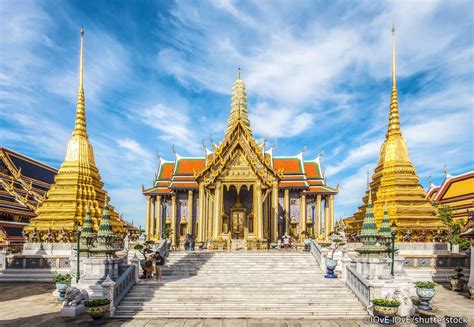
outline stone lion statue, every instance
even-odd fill
[[[89,300],[89,297],[87,291],[78,289],[78,288],[70,286],[66,288],[65,295],[64,306],[71,306],[80,304],[84,301]]]

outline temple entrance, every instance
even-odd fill
[[[232,239],[244,239],[245,232],[253,233],[252,195],[253,193],[251,187],[242,186],[238,190],[233,184],[224,190],[224,207],[223,222],[224,226],[223,231],[229,234]]]

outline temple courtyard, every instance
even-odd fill
[[[0,283],[0,326],[88,326],[91,321],[87,313],[75,318],[64,318],[59,316],[62,304],[51,295],[55,288],[53,283]],[[196,326],[223,327],[228,326],[249,327],[286,326],[290,327],[309,326],[347,327],[354,326],[369,326],[365,319],[353,319],[347,320],[333,319],[321,320],[261,319],[156,319],[137,318],[133,319],[109,319],[105,326],[135,326],[186,327]],[[438,286],[436,295],[432,301],[433,305],[438,311],[438,316],[448,316],[467,317],[469,322],[468,326],[474,326],[474,313],[472,301],[466,298],[466,294],[455,293],[442,286]],[[410,323],[403,326],[415,326]]]

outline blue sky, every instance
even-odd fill
[[[180,155],[202,155],[201,139],[221,140],[229,113],[231,86],[239,65],[247,87],[251,124],[256,138],[260,140],[268,133],[270,142],[277,141],[276,155],[296,155],[307,145],[306,158],[315,158],[323,148],[322,163],[330,185],[340,185],[340,193],[336,198],[336,216],[351,215],[360,203],[366,183],[366,171],[373,171],[386,129],[390,92],[391,24],[396,23],[398,84],[402,130],[408,144],[410,155],[425,188],[431,174],[435,183],[442,182],[445,163],[452,175],[473,169],[474,48],[474,4],[470,1],[246,1],[9,1],[1,0],[0,8],[0,144],[58,168],[64,158],[67,142],[73,129],[78,77],[79,28],[85,27],[85,86],[88,129],[100,172],[117,210],[137,224],[144,224],[145,204],[140,185],[150,186],[158,163],[156,151],[168,160],[173,158],[172,143]]]

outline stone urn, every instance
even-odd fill
[[[423,310],[429,311],[433,310],[429,303],[434,296],[435,295],[435,291],[434,287],[432,288],[424,288],[416,287],[416,291],[417,295],[419,298],[420,302],[418,307]]]
[[[337,277],[334,272],[335,269],[337,265],[337,260],[330,258],[326,258],[325,263],[327,269],[327,273],[325,276],[325,278],[337,278]]]
[[[55,285],[58,292],[58,300],[60,301],[64,301],[65,297],[66,288],[70,286],[70,284],[62,283],[58,283],[58,281]]]
[[[379,318],[378,322],[381,324],[392,325],[394,324],[394,318],[397,314],[400,303],[398,300],[389,300],[381,298],[370,300],[373,304],[373,310],[374,316]]]
[[[105,324],[105,320],[103,318],[104,316],[107,312],[109,308],[110,302],[110,300],[106,299],[99,299],[97,300],[85,301],[84,304],[85,308],[84,308],[86,313],[93,319],[93,323],[94,325],[98,325]]]

